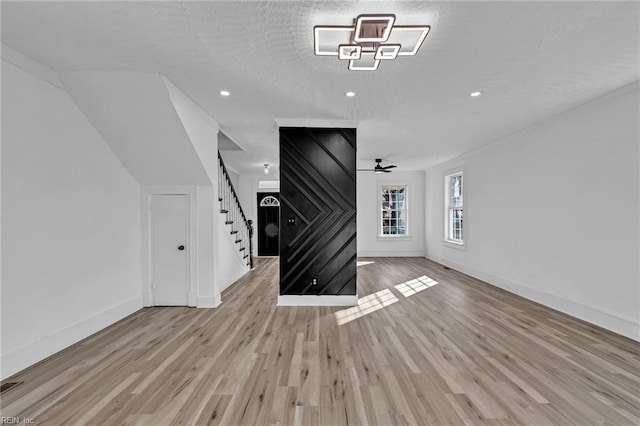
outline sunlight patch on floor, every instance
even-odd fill
[[[408,281],[395,286],[396,289],[406,297],[410,296],[438,284],[438,282],[427,276],[421,276],[421,277]]]
[[[373,264],[376,262],[372,261],[357,261],[357,265],[358,267]]]
[[[398,301],[399,300],[389,289],[385,289],[364,297],[363,297],[358,300],[358,306],[353,307],[336,312],[335,315],[338,325],[342,325],[376,311],[381,309]]]

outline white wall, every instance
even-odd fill
[[[220,219],[217,190],[218,186],[218,163],[217,158],[219,125],[186,95],[168,80],[163,78],[171,101],[180,120],[200,160],[211,185],[201,185],[197,187],[197,229],[196,233],[197,245],[197,307],[214,307],[220,304],[224,277],[220,275],[222,266],[221,257],[224,254],[219,251],[218,242],[221,236],[218,231]]]
[[[197,243],[197,306],[201,308],[216,307],[222,302],[220,294],[222,290],[221,281],[217,277],[220,266],[220,254],[216,243],[220,237],[218,230],[219,214],[216,207],[218,203],[217,196],[217,186],[198,186],[197,191],[197,233],[196,237]]]
[[[230,169],[228,165],[227,166],[227,171],[229,175],[230,179],[237,194],[240,196],[239,187],[240,189],[239,177],[239,173],[235,172],[234,170]]]
[[[211,185],[206,169],[207,159],[201,155],[200,146],[193,140],[176,108],[175,98],[169,94],[170,87],[167,80],[157,73],[112,71],[75,71],[60,73],[66,90],[125,166],[141,185]],[[203,119],[199,117],[186,122],[190,123]],[[217,124],[211,120],[215,128],[217,132]]]
[[[639,267],[639,87],[637,83],[507,137],[483,149],[427,170],[427,256],[438,261],[503,288],[639,341],[640,284]],[[456,166],[465,166],[465,218],[466,250],[459,250],[443,245],[443,175]]]
[[[218,198],[218,124],[178,88],[169,81],[164,79],[172,102],[212,184],[207,187],[199,186],[197,193],[198,215],[198,307],[217,306],[221,301],[221,292],[246,273],[249,269],[246,264],[246,259],[242,259],[243,253],[238,250],[239,246],[235,242],[235,236],[230,235],[230,226],[224,223],[225,216],[219,213],[220,205]],[[236,185],[238,182],[238,175],[230,171],[231,176],[235,175]]]
[[[357,248],[359,257],[372,257],[425,256],[425,216],[424,212],[425,182],[425,175],[423,171],[405,172],[395,171],[384,175],[367,172],[358,172],[357,177]],[[378,219],[379,199],[379,192],[378,187],[379,183],[408,184],[409,230],[410,237],[406,238],[392,239],[379,237]]]
[[[144,295],[150,301],[141,232],[147,221],[146,196],[160,187],[183,191],[193,196],[194,256],[192,267],[195,292],[190,293],[189,305],[201,307],[216,307],[221,301],[220,292],[248,270],[229,234],[219,234],[221,222],[217,197],[218,177],[217,154],[218,123],[168,80],[156,74],[101,71],[56,73],[3,44],[2,138],[4,143],[2,179],[4,265],[11,264],[2,271],[2,377],[12,374],[109,325],[141,307]],[[138,182],[145,185],[143,195]]]
[[[218,233],[219,237],[217,241],[217,245],[219,265],[218,272],[216,275],[217,282],[221,292],[250,270],[247,265],[247,259],[243,259],[244,252],[239,251],[240,245],[235,243],[236,235],[231,235],[231,225],[226,225],[222,219],[218,223]],[[224,214],[220,216],[224,219]]]
[[[383,256],[425,256],[425,219],[424,208],[425,186],[425,175],[423,171],[412,172],[395,172],[382,176],[372,173],[358,172],[357,177],[357,243],[358,255],[362,257]],[[409,185],[409,218],[410,238],[393,240],[378,238],[377,220],[378,200],[378,181],[393,183],[404,183]],[[262,192],[279,192],[273,189],[259,189],[259,180],[278,180],[277,176],[267,175],[240,175],[239,195],[243,208],[247,214],[248,218],[254,220],[254,230],[257,224],[257,193]],[[257,233],[254,233],[254,254],[257,254]]]
[[[2,302],[2,379],[125,317],[141,307],[141,285],[139,185],[127,171],[63,89],[3,60],[2,65]]]

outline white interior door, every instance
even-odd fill
[[[159,306],[188,306],[188,252],[191,248],[187,246],[188,220],[187,195],[153,195],[151,201],[151,256],[152,266],[151,274],[154,305]]]

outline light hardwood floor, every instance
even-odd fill
[[[327,425],[530,424],[535,425],[640,424],[640,345],[634,342],[513,295],[421,258],[375,258],[359,260],[358,280],[361,303],[357,308],[276,307],[278,260],[260,258],[258,267],[223,293],[224,304],[216,309],[146,308],[10,379],[25,382],[2,394],[2,416],[28,417],[41,424],[215,424],[238,425],[269,424]]]

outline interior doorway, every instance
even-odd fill
[[[188,264],[190,247],[187,246],[188,240],[188,195],[151,195],[151,236],[150,252],[151,270],[151,279],[153,295],[153,305],[158,306],[188,306],[189,297],[188,286]]]
[[[279,210],[280,206],[279,197],[279,193],[275,192],[257,193],[258,219],[258,227],[257,231],[258,239],[258,256],[279,256]]]

